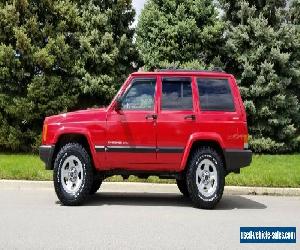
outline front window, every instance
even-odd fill
[[[154,98],[155,92],[156,80],[155,78],[152,78],[148,79],[135,79],[133,80],[131,85],[128,90],[124,95],[122,98],[122,110],[153,110],[154,108]]]

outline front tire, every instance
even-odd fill
[[[223,194],[224,187],[225,181],[225,173],[224,166],[222,158],[214,148],[208,147],[201,147],[194,152],[189,163],[187,171],[187,185],[190,197],[195,207],[207,209],[211,209],[215,207],[220,200]]]
[[[62,147],[56,157],[54,165],[53,177],[55,190],[57,196],[63,205],[72,206],[81,204],[85,201],[89,194],[92,186],[93,180],[93,171],[89,154],[87,152],[84,147],[77,143],[69,143]]]

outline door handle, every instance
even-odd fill
[[[188,115],[183,118],[186,120],[196,120],[196,117],[193,113],[192,115]]]
[[[156,120],[157,119],[157,115],[155,114],[150,114],[146,115],[145,119],[146,117],[146,120]]]

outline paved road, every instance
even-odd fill
[[[159,187],[155,187],[151,194],[151,189],[143,187],[134,190],[129,186],[121,186],[124,192],[120,192],[120,188],[113,188],[105,183],[103,189],[90,199],[85,206],[77,207],[65,207],[60,205],[52,189],[35,189],[29,190],[0,189],[0,249],[42,249],[46,248],[57,249],[171,249],[294,249],[300,249],[300,197],[252,196],[225,195],[215,210],[201,210],[191,207],[190,202],[179,194],[174,186],[161,192]],[[283,245],[260,244],[256,245],[240,245],[239,240],[239,226],[297,226],[297,244]]]

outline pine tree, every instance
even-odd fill
[[[297,32],[297,36],[293,37],[294,40],[295,38],[295,43],[299,45],[300,43],[300,0],[294,0],[290,1],[290,6],[289,6],[287,22],[292,26],[296,28]],[[292,60],[300,62],[300,51],[299,46],[295,46],[292,48],[290,48],[291,58]],[[295,93],[298,97],[299,104],[300,102],[300,77],[299,77],[295,79],[294,87],[295,86],[296,86]],[[300,152],[300,147],[299,150]]]
[[[234,74],[238,79],[239,86],[242,94],[248,115],[249,132],[252,136],[251,143],[252,148],[257,152],[270,152],[270,153],[291,151],[297,149],[300,143],[299,126],[300,122],[299,103],[299,90],[300,66],[299,49],[300,51],[299,31],[294,24],[288,21],[288,13],[287,2],[283,0],[279,1],[239,1],[221,0],[221,5],[224,11],[224,18],[227,23],[227,28],[225,32],[227,41],[225,47],[226,59],[225,63],[227,72]]]
[[[205,68],[213,65],[220,66],[220,59],[218,56],[218,51],[222,46],[222,40],[223,22],[216,18],[218,14],[212,0],[149,0],[146,4],[139,18],[137,29],[137,34],[136,43],[142,59],[147,69],[167,67]]]
[[[82,31],[79,38],[80,46],[79,54],[80,58],[77,67],[82,76],[80,102],[83,105],[82,101],[88,105],[97,103],[106,104],[111,99],[120,85],[135,68],[134,63],[138,61],[138,54],[133,43],[134,30],[131,26],[134,20],[135,12],[131,5],[131,1],[125,0],[117,0],[119,1],[108,0],[104,1],[94,0],[84,1],[82,1]],[[88,101],[92,98],[92,102]]]
[[[292,0],[290,3],[289,9],[290,19],[291,23],[297,25],[299,29],[300,23],[300,0]]]
[[[0,6],[0,145],[1,149],[23,150],[28,149],[40,139],[36,136],[40,133],[43,117],[65,110],[75,105],[79,86],[75,77],[73,65],[74,57],[72,50],[72,41],[68,41],[68,37],[78,30],[79,24],[78,10],[72,1],[35,1],[20,0],[16,1],[1,1]]]
[[[32,0],[11,0],[7,1],[0,1],[0,150],[26,151],[36,147],[40,142],[40,134],[44,117],[90,105],[105,105],[115,91],[116,87],[133,68],[133,64],[137,54],[132,41],[134,32],[129,26],[133,22],[134,12],[131,5],[131,1],[125,0],[111,1],[81,0]]]

